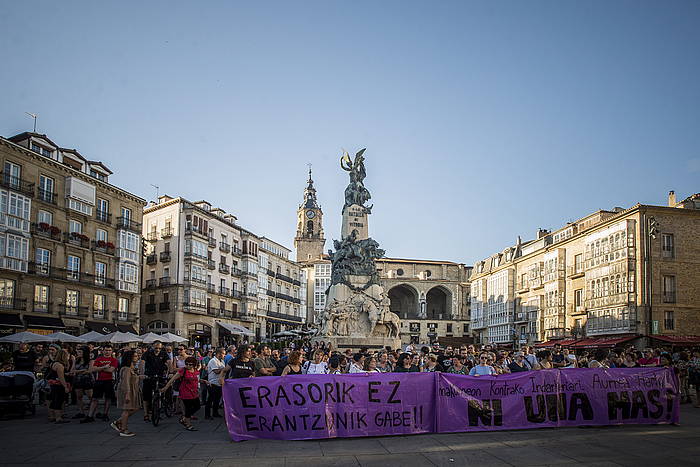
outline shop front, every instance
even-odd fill
[[[23,329],[24,325],[21,320],[19,314],[3,313],[0,316],[0,337],[15,333]]]
[[[255,335],[253,332],[244,326],[237,324],[217,321],[219,328],[219,345],[225,347],[232,345],[239,345],[245,339]]]
[[[25,315],[26,330],[36,334],[45,335],[51,334],[58,331],[66,331],[66,326],[62,319],[53,317],[43,316],[37,316]]]
[[[212,333],[211,326],[201,323],[194,323],[187,326],[189,345],[195,348],[211,347],[212,343]]]
[[[109,334],[118,330],[114,324],[110,323],[90,321],[85,321],[85,328],[89,331],[94,331],[103,334]]]

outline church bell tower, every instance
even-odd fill
[[[302,262],[318,259],[322,258],[325,241],[322,224],[323,214],[321,209],[317,202],[316,191],[313,184],[311,167],[309,169],[309,175],[307,186],[304,191],[304,201],[299,207],[297,213],[297,229],[294,244],[296,251],[296,262]]]

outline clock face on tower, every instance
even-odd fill
[[[315,217],[315,212],[312,210],[308,210],[306,213],[307,218],[312,219]]]

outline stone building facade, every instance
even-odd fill
[[[514,245],[475,264],[471,282],[472,329],[478,342],[516,345],[547,342],[560,339],[580,340],[586,338],[593,345],[597,339],[631,340],[643,336],[663,339],[668,336],[700,334],[700,289],[694,285],[700,269],[700,246],[697,241],[700,224],[700,195],[694,195],[678,203],[672,191],[666,206],[636,205],[628,209],[616,208],[609,211],[598,211],[552,232],[539,230],[535,239],[525,242],[519,240]]]
[[[255,336],[265,324],[257,316],[258,295],[257,290],[259,238],[237,225],[235,217],[205,201],[191,202],[181,197],[173,198],[166,195],[144,209],[143,220],[147,250],[143,270],[144,279],[142,320],[144,331],[160,333],[171,332],[189,339],[192,345],[217,345]]]
[[[76,334],[89,330],[96,330],[104,333],[118,330],[139,331],[140,271],[142,254],[141,225],[144,200],[109,183],[112,172],[101,162],[88,159],[74,149],[62,148],[43,134],[23,133],[6,139],[0,137],[0,156],[3,166],[0,184],[0,329],[4,334],[25,328],[42,334],[60,330]]]
[[[306,321],[306,280],[299,265],[288,258],[292,250],[265,237],[261,237],[259,256],[259,266],[258,285],[259,299],[258,308],[265,317],[265,328],[262,337],[267,338],[278,332],[293,329],[299,329]]]

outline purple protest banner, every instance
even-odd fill
[[[338,375],[289,375],[282,377],[264,377],[226,380],[223,390],[226,421],[232,439],[238,441],[259,438],[294,440],[345,437],[399,435],[435,432],[435,378],[433,373],[388,374],[368,374]]]
[[[596,425],[679,423],[680,402],[677,379],[670,368],[639,368],[635,369],[574,369],[531,371],[506,375],[474,377],[439,373],[403,373],[340,375],[294,375],[226,380],[223,390],[226,421],[232,439],[238,441],[259,438],[294,440],[346,437],[400,435],[436,432],[457,432]]]
[[[456,432],[596,425],[679,423],[680,402],[677,380],[671,369],[657,368],[634,368],[630,369],[573,369],[521,372],[508,375],[471,377],[439,373],[437,385],[436,432]]]

